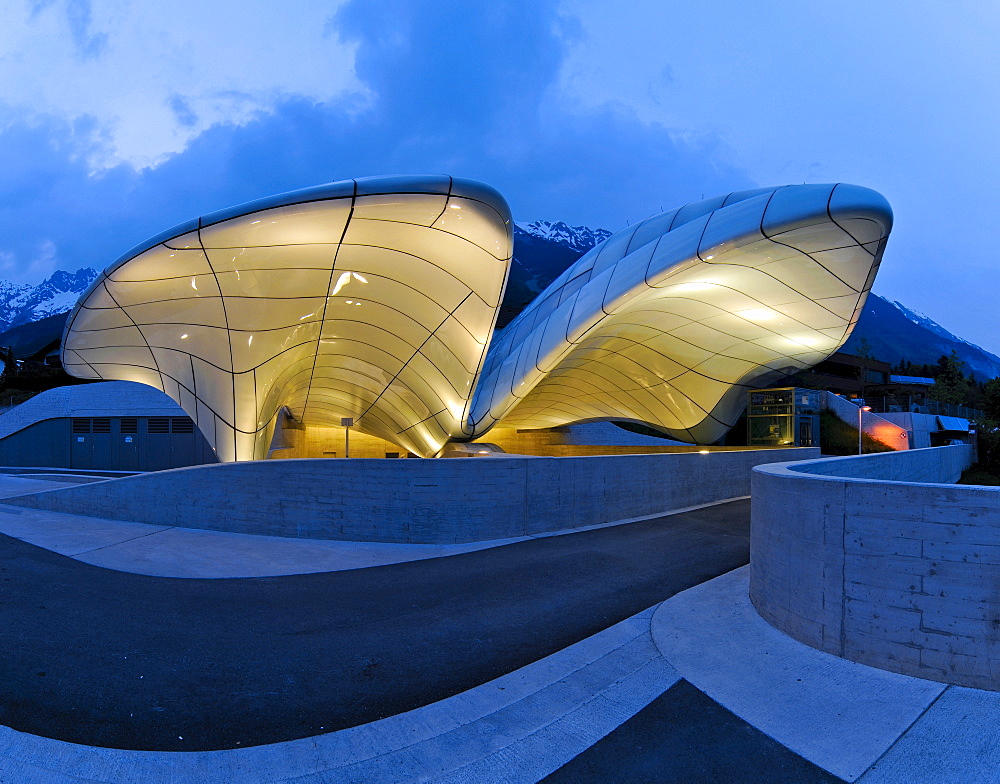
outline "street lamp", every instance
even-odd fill
[[[862,420],[863,412],[871,411],[871,406],[859,406],[858,423],[858,453],[860,456],[863,452],[862,447],[862,436],[863,432],[862,425]]]
[[[341,424],[345,429],[345,457],[350,458],[349,447],[349,435],[351,426],[355,423],[353,418],[341,418]]]

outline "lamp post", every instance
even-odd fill
[[[342,418],[341,421],[342,426],[345,427],[345,458],[350,458],[349,449],[349,438],[350,428],[354,423],[354,418]]]
[[[859,455],[863,454],[862,443],[862,436],[863,432],[862,425],[862,420],[863,412],[871,411],[871,407],[867,406],[859,405],[858,424],[858,453]]]

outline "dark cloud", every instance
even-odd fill
[[[104,266],[124,250],[148,236],[189,217],[273,193],[342,178],[393,173],[448,173],[487,181],[506,195],[517,219],[551,218],[615,229],[677,203],[752,185],[745,174],[726,163],[726,154],[713,139],[679,142],[660,126],[645,124],[621,109],[587,112],[567,107],[555,89],[567,42],[575,33],[551,1],[495,4],[422,0],[384,4],[356,0],[342,7],[330,24],[340,38],[357,43],[356,71],[371,95],[320,104],[291,97],[245,125],[217,125],[200,134],[183,152],[139,173],[124,165],[93,176],[84,162],[102,149],[94,124],[67,125],[52,119],[9,125],[0,137],[0,252],[28,260],[45,240],[54,242],[60,267]],[[169,103],[181,122],[194,113],[177,95]]]
[[[198,121],[198,116],[194,111],[187,99],[180,95],[174,94],[169,97],[167,103],[179,124],[185,127],[192,127],[196,125]]]

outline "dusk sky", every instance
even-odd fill
[[[1000,151],[1000,8],[979,2],[666,2],[662,0],[551,2],[347,1],[232,2],[180,0],[167,4],[112,0],[7,0],[0,46],[0,278],[35,284],[56,269],[103,268],[132,245],[187,218],[270,194],[339,179],[394,173],[442,173],[482,180],[504,193],[518,221],[546,219],[617,230],[663,209],[736,189],[804,182],[850,182],[877,189],[892,203],[896,220],[875,291],[925,313],[959,335],[1000,354],[996,231]]]

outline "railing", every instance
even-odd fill
[[[906,412],[958,417],[971,420],[980,421],[983,417],[983,411],[969,407],[909,396],[865,396],[865,403],[876,413]]]

